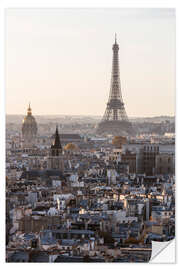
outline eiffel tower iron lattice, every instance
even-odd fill
[[[105,112],[103,117],[97,128],[97,133],[100,134],[126,135],[129,135],[133,133],[133,129],[131,124],[126,113],[122,97],[121,88],[120,78],[119,65],[118,50],[119,52],[119,45],[117,44],[116,35],[115,36],[115,43],[114,43],[112,48],[113,52],[112,69],[111,82],[110,93],[109,98]]]

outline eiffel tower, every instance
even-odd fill
[[[132,124],[129,122],[128,117],[126,113],[123,101],[121,91],[121,87],[119,69],[119,60],[118,56],[119,46],[116,39],[116,33],[115,35],[115,42],[112,47],[113,53],[112,69],[111,82],[110,93],[109,98],[105,112],[103,117],[97,128],[97,134],[105,134],[120,135],[125,136],[132,135],[133,131]]]

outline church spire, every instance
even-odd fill
[[[62,148],[60,140],[60,138],[58,130],[58,126],[56,124],[56,130],[54,136],[54,141],[52,145],[51,146],[48,161],[48,169],[53,169],[64,171],[64,162],[63,157]]]
[[[61,149],[62,151],[62,147],[61,144],[58,130],[58,126],[56,124],[56,131],[55,132],[53,146],[52,144],[51,149]]]

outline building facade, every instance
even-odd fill
[[[122,158],[122,162],[125,162],[129,164],[129,173],[136,173],[136,153],[132,152],[128,150],[127,149],[125,153],[122,153],[121,158]]]
[[[171,153],[161,153],[157,155],[155,160],[155,164],[156,174],[174,174],[175,172],[175,155]]]
[[[138,154],[137,157],[137,173],[144,174],[144,173],[148,176],[153,176],[155,173],[156,161],[156,157],[159,153],[159,145],[155,144],[149,144],[145,145],[140,149]]]

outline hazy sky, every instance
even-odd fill
[[[128,117],[143,116],[174,115],[175,107],[175,11],[171,9],[9,9],[6,14],[6,113],[11,114],[25,114],[29,100],[34,114],[40,114],[103,115],[105,110],[109,95],[112,63],[112,45],[114,41],[114,33],[116,32],[119,45],[120,74],[123,99]]]

